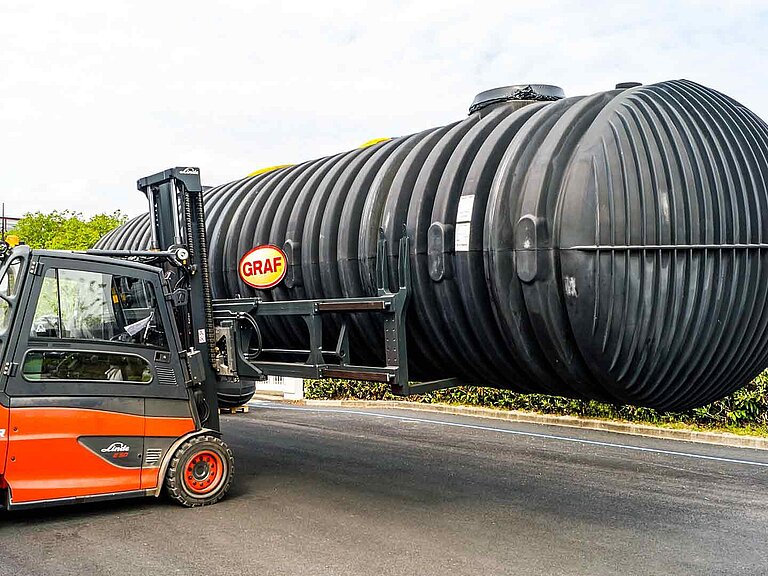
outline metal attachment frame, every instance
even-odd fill
[[[382,382],[389,384],[395,394],[406,395],[458,384],[454,379],[416,384],[409,384],[406,324],[406,315],[410,292],[410,273],[409,240],[405,234],[399,241],[398,252],[397,289],[393,292],[388,287],[390,279],[387,254],[387,242],[382,232],[378,240],[375,273],[377,295],[372,297],[264,302],[259,299],[214,300],[213,305],[214,323],[223,329],[219,334],[235,341],[223,343],[229,360],[218,369],[220,376],[261,379],[269,375],[309,378],[341,378]],[[258,351],[265,353],[304,356],[304,361],[290,362],[262,361],[255,355],[249,354],[242,333],[239,338],[234,332],[245,333],[257,326],[258,318],[268,316],[301,316],[306,323],[309,334],[309,348],[292,350],[269,348]],[[362,366],[350,364],[350,340],[348,317],[352,314],[383,314],[384,320],[385,366]],[[344,314],[334,350],[324,350],[322,346],[323,334],[323,317],[327,314]]]

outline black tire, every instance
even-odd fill
[[[234,459],[232,451],[220,438],[208,434],[191,438],[182,444],[173,455],[165,475],[165,488],[170,497],[186,507],[195,507],[214,504],[224,497],[231,486],[234,474]]]

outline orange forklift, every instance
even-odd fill
[[[148,198],[153,249],[148,251],[46,251],[0,243],[0,508],[7,509],[166,494],[186,507],[213,504],[225,496],[232,483],[235,458],[219,432],[219,396],[230,389],[253,390],[255,381],[274,375],[315,378],[336,377],[388,382],[397,393],[406,394],[440,387],[440,382],[417,388],[409,385],[404,321],[408,297],[408,239],[399,241],[398,289],[389,291],[385,240],[380,241],[377,263],[377,297],[331,300],[265,301],[261,298],[214,300],[211,294],[202,188],[197,167],[173,168],[139,180],[138,187]],[[346,318],[353,313],[382,315],[385,367],[351,365]],[[300,350],[279,350],[270,357],[258,329],[265,316],[296,316],[306,321],[308,343]],[[343,319],[335,347],[323,349],[323,317],[331,314]],[[269,286],[275,284],[275,271],[286,270],[285,253],[271,246]]]

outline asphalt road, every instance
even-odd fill
[[[229,498],[214,506],[190,511],[155,498],[0,515],[0,576],[140,574],[229,575],[402,575],[517,574],[525,575],[764,574],[768,572],[768,452],[654,440],[624,435],[387,409],[380,412],[262,405],[249,414],[224,417],[224,432],[237,457],[237,480]]]

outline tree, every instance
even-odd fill
[[[119,211],[109,214],[98,214],[86,220],[80,213],[64,210],[45,214],[41,212],[27,213],[18,221],[10,233],[17,235],[21,241],[33,248],[42,249],[83,250],[90,248],[96,243],[99,238],[111,230],[126,222],[127,217]]]

